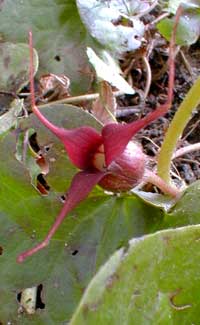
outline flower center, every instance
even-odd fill
[[[94,153],[93,162],[93,166],[98,170],[102,171],[106,170],[105,156],[104,151],[104,146],[103,144],[99,146],[95,154]]]

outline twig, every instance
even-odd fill
[[[185,56],[185,55],[182,50],[180,50],[180,54],[182,58],[183,62],[191,77],[193,77],[193,73],[190,65],[186,57]]]
[[[140,109],[136,107],[137,108],[129,108],[121,109],[117,109],[116,113],[116,117],[118,118],[122,117],[126,117],[132,114],[140,113],[141,111],[141,109]]]
[[[181,148],[176,151],[173,156],[172,159],[175,159],[179,157],[189,153],[192,152],[200,150],[200,142],[198,143],[192,144]]]
[[[133,58],[128,66],[123,72],[124,79],[125,78],[129,75],[129,74],[133,67],[136,60],[137,59]]]
[[[143,56],[142,59],[145,66],[146,72],[146,83],[144,91],[144,102],[147,97],[150,89],[152,79],[152,75],[150,65],[148,60],[146,56]]]
[[[157,23],[170,15],[170,13],[168,12],[166,12],[162,14],[150,23],[149,25],[153,25],[157,24]]]
[[[158,3],[158,0],[156,0],[153,2],[152,3],[149,8],[147,7],[148,8],[144,10],[137,15],[134,16],[138,18],[139,18],[143,16],[154,9]]]
[[[191,133],[195,130],[200,122],[199,118],[193,125],[189,131],[182,139],[182,141],[186,140]]]
[[[79,103],[83,101],[92,101],[98,98],[99,98],[99,93],[92,93],[94,94],[89,94],[77,96],[71,97],[66,98],[58,100],[43,104],[38,105],[38,109],[39,108],[47,107],[51,105],[62,104],[68,104]],[[124,95],[124,92],[118,91],[112,93],[116,97]]]
[[[198,165],[199,166],[200,166],[200,162],[199,162],[196,160],[184,158],[180,157],[179,160],[182,161],[187,162]]]
[[[147,140],[147,141],[151,142],[156,149],[157,150],[161,148],[153,141],[153,140],[146,136],[142,136],[142,138]]]

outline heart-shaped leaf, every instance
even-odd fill
[[[29,58],[29,45],[20,43],[16,44],[6,42],[2,42],[0,45],[0,54],[1,52],[0,61],[0,72],[1,70],[0,79],[0,90],[7,92],[13,92],[15,93],[21,90],[29,81],[29,67],[30,63]],[[37,70],[38,66],[38,58],[37,54],[35,50],[33,50],[34,74]],[[1,11],[0,14],[1,16]]]
[[[132,325],[137,324],[168,324],[199,323],[199,302],[197,298],[200,288],[200,277],[198,272],[200,259],[200,225],[163,231],[131,241],[128,250],[121,249],[115,253],[92,280],[89,285],[70,323],[71,325],[90,324],[128,324]]]
[[[123,1],[115,1],[109,2],[104,1],[100,2],[95,0],[94,1],[76,0],[77,4],[80,14],[81,18],[88,30],[90,34],[100,42],[104,46],[109,49],[113,52],[120,54],[129,51],[133,51],[140,47],[142,37],[144,33],[144,26],[143,22],[138,19],[130,16],[132,15],[134,10],[134,5],[128,4],[128,5]]]
[[[13,127],[17,126],[18,118],[19,114],[22,112],[23,106],[23,100],[17,99],[15,99],[11,104],[11,106],[7,112],[0,116],[0,134],[2,134],[7,131],[12,127]]]
[[[1,293],[0,322],[17,321],[25,323],[29,320],[33,324],[58,324],[69,320],[82,295],[84,289],[93,275],[102,263],[119,247],[127,243],[127,239],[151,231],[151,227],[156,223],[160,223],[163,215],[161,211],[148,206],[133,196],[125,196],[120,198],[108,195],[97,188],[92,192],[90,197],[72,212],[67,218],[54,237],[49,246],[20,265],[16,263],[16,256],[26,249],[30,248],[44,237],[62,206],[60,196],[64,194],[72,178],[76,171],[68,160],[64,149],[57,139],[40,123],[33,114],[21,124],[21,128],[17,132],[22,132],[31,126],[37,133],[37,141],[41,148],[50,145],[45,157],[49,163],[49,172],[45,178],[50,187],[50,192],[46,197],[42,197],[33,187],[27,166],[17,161],[14,154],[16,143],[15,132],[7,135],[0,143],[0,150],[4,159],[0,161],[0,181],[1,185],[0,198],[1,203],[0,214],[0,244],[2,251],[0,258],[1,276],[0,283]],[[102,128],[92,116],[73,106],[59,105],[55,107],[46,107],[43,111],[52,122],[67,127],[74,127],[85,124]],[[17,301],[17,296],[24,288],[41,285],[43,286],[42,301],[45,305],[44,310],[37,309],[33,316],[18,313],[19,305]]]
[[[3,158],[0,162],[0,203],[0,266],[1,270],[0,285],[1,304],[0,309],[0,321],[4,323],[15,322],[26,324],[60,324],[69,321],[87,286],[92,277],[103,263],[120,247],[127,245],[128,240],[134,237],[139,237],[165,227],[170,227],[170,220],[175,220],[177,210],[183,215],[182,223],[186,224],[193,221],[189,217],[193,215],[192,204],[184,218],[184,197],[198,201],[198,186],[190,188],[170,212],[170,214],[166,214],[159,208],[151,206],[133,195],[113,196],[105,193],[97,187],[91,194],[89,198],[83,202],[67,217],[47,248],[34,255],[21,264],[16,264],[16,258],[18,254],[27,249],[32,247],[45,236],[62,206],[60,198],[66,191],[72,178],[76,171],[68,160],[64,149],[57,139],[40,123],[33,114],[25,120],[17,131],[9,134],[0,140],[0,151]],[[51,188],[48,195],[43,197],[32,187],[28,168],[15,159],[16,141],[16,134],[26,131],[30,127],[34,129],[37,134],[37,141],[42,150],[49,147],[45,157],[49,163],[49,173],[44,177]],[[66,127],[76,127],[80,125],[88,125],[95,126],[100,129],[101,127],[93,117],[75,106],[59,105],[55,107],[43,107],[43,113],[55,124]],[[36,310],[35,315],[20,314],[17,296],[24,288],[43,285],[41,298],[45,308]],[[198,223],[198,216],[197,211],[194,220]]]
[[[72,92],[78,93],[86,91],[90,85],[90,72],[87,58],[85,52],[87,42],[93,44],[92,40],[86,31],[79,17],[76,6],[75,1],[55,0],[47,0],[34,2],[35,0],[26,1],[22,4],[21,0],[12,1],[12,0],[0,2],[0,17],[1,23],[0,30],[0,34],[4,41],[15,42],[21,42],[28,43],[28,33],[31,29],[33,33],[34,45],[39,54],[40,65],[39,74],[47,73],[64,74],[71,79]]]
[[[180,3],[181,2],[184,9],[183,13],[180,19],[177,31],[176,40],[177,44],[181,45],[182,46],[186,45],[188,46],[196,42],[198,39],[200,35],[200,6],[188,1],[183,2],[178,0],[179,1],[171,1],[169,4],[169,11],[175,13]],[[158,29],[163,36],[168,40],[170,40],[170,36],[173,28],[173,20],[168,18],[166,18],[157,24]]]
[[[108,82],[113,86],[125,93],[130,94],[134,94],[135,92],[134,90],[113,67],[107,64],[97,56],[95,52],[90,48],[87,48],[87,53],[90,63],[92,64],[95,69],[97,76],[100,80],[104,80]]]

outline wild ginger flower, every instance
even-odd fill
[[[83,200],[87,197],[96,184],[108,190],[115,192],[127,191],[139,184],[145,178],[160,187],[162,191],[173,196],[178,194],[177,189],[169,186],[156,175],[146,169],[146,158],[140,146],[131,141],[132,137],[142,128],[147,126],[152,121],[165,114],[171,105],[173,94],[174,66],[174,41],[178,19],[180,15],[179,11],[175,20],[175,25],[170,43],[169,66],[169,78],[168,97],[167,102],[145,117],[129,124],[123,124],[111,123],[103,127],[100,135],[94,128],[86,126],[68,130],[52,124],[40,111],[35,104],[34,93],[33,74],[32,33],[29,34],[30,50],[30,80],[32,100],[32,109],[40,121],[53,133],[61,140],[72,163],[80,170],[73,178],[67,193],[67,198],[53,225],[44,240],[34,247],[20,254],[16,260],[21,263],[27,257],[32,255],[43,248],[47,246],[50,240],[68,213]]]

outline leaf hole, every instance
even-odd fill
[[[41,295],[42,296],[43,285],[41,283],[39,286],[38,284],[37,290],[36,305],[36,309],[44,309],[45,307],[45,303],[43,303],[42,299]]]
[[[29,138],[29,143],[32,149],[37,153],[40,151],[40,148],[37,141],[37,134],[36,132],[32,134]]]
[[[17,301],[20,303],[21,302],[21,298],[22,292],[19,292],[17,295]]]
[[[43,176],[44,175],[40,173],[39,175],[38,173],[37,180],[37,188],[42,195],[47,195],[50,189],[50,187],[46,181]]]
[[[125,17],[121,16],[120,16],[116,19],[111,20],[112,24],[115,26],[124,26],[133,28],[134,26],[133,22],[131,22],[133,21]]]
[[[3,255],[3,248],[4,247],[0,246],[0,255]]]
[[[72,253],[73,256],[77,255],[79,251],[78,250],[74,250]]]
[[[53,58],[58,62],[62,61],[61,60],[61,57],[58,55],[57,55]]]
[[[43,147],[45,148],[44,149],[45,153],[46,153],[51,149],[51,145],[47,145]]]
[[[42,296],[41,298],[42,294],[43,286],[44,285],[40,284],[37,286],[36,301],[35,310],[38,309],[43,309],[45,308],[45,304],[42,300]],[[18,293],[17,296],[17,300],[20,304],[21,303],[22,291]],[[1,325],[1,322],[0,324]]]
[[[66,196],[65,195],[61,195],[60,197],[60,201],[63,203],[65,203],[66,199]]]

